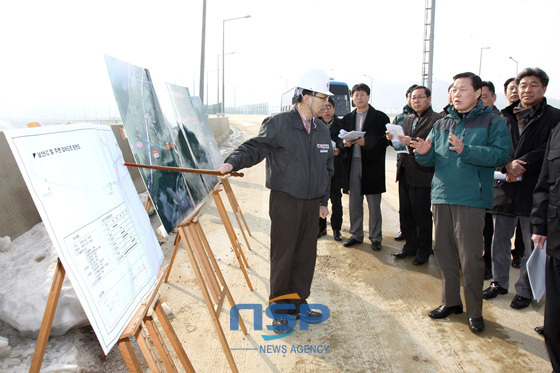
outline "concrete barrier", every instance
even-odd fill
[[[0,174],[0,213],[0,237],[9,236],[12,240],[33,227],[33,226],[42,221],[39,215],[14,157],[5,137],[4,131],[0,131],[0,155],[1,159]]]
[[[209,123],[215,138],[218,144],[220,144],[228,137],[230,132],[229,121],[229,117],[212,117],[208,119]]]

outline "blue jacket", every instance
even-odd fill
[[[428,167],[434,167],[435,171],[431,186],[431,203],[468,206],[488,209],[492,209],[493,193],[493,176],[495,168],[503,166],[507,160],[511,144],[508,128],[504,120],[487,107],[483,107],[480,99],[477,105],[463,120],[453,108],[449,108],[446,116],[435,123],[428,136],[431,140],[432,147],[425,155],[415,154],[416,159],[419,164]],[[464,149],[460,154],[450,149],[449,138],[451,132],[464,142]]]

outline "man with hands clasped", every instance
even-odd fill
[[[399,214],[400,226],[406,241],[401,251],[391,254],[396,258],[400,259],[410,256],[414,256],[413,265],[421,265],[428,262],[432,248],[432,217],[430,199],[431,183],[434,171],[434,167],[424,167],[416,162],[411,145],[411,141],[419,137],[425,139],[436,121],[442,116],[431,109],[431,92],[427,87],[418,86],[410,93],[411,104],[414,114],[407,115],[401,125],[405,136],[398,137],[401,142],[408,147],[409,153],[401,153],[398,159],[396,178],[399,183]],[[393,136],[387,131],[387,139],[392,140]]]

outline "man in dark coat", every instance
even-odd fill
[[[544,336],[549,356],[554,372],[560,372],[560,319],[557,315],[560,315],[560,216],[558,212],[560,208],[560,126],[557,125],[552,131],[545,151],[543,164],[533,196],[533,206],[531,216],[531,223],[533,227],[533,234],[532,239],[536,246],[542,248],[547,243],[546,253],[548,257],[545,274],[546,280],[546,299],[544,317],[545,317]]]
[[[370,88],[365,83],[355,84],[351,91],[356,110],[346,115],[342,121],[343,129],[349,132],[356,130],[365,132],[364,136],[352,142],[344,140],[344,145],[347,149],[346,169],[348,173],[348,182],[343,191],[349,194],[350,230],[351,236],[343,245],[347,247],[363,242],[364,237],[363,224],[363,198],[365,194],[369,208],[369,238],[372,243],[372,250],[380,251],[382,238],[381,195],[386,191],[385,180],[385,162],[386,148],[389,143],[385,136],[386,129],[385,125],[390,123],[389,117],[384,113],[375,109],[369,105]]]
[[[329,128],[333,144],[334,164],[334,173],[331,180],[330,199],[332,205],[331,226],[333,232],[333,236],[336,241],[342,241],[341,229],[343,218],[342,195],[342,189],[345,179],[344,163],[346,156],[344,149],[343,140],[338,137],[341,127],[341,120],[335,116],[335,106],[333,98],[329,96],[328,101],[323,109],[322,118]],[[326,218],[319,217],[319,229],[318,238],[327,234],[326,232],[327,222]]]
[[[491,299],[500,294],[507,294],[509,286],[509,273],[511,241],[517,222],[521,223],[525,248],[524,257],[521,263],[519,280],[515,283],[516,295],[509,306],[515,309],[527,308],[531,302],[532,294],[526,268],[526,262],[531,252],[531,239],[530,216],[533,203],[533,192],[542,166],[544,153],[550,132],[560,120],[560,110],[548,105],[544,96],[549,79],[546,73],[538,68],[526,68],[516,77],[520,100],[502,111],[508,125],[512,145],[508,160],[503,169],[506,178],[497,182],[494,189],[494,203],[492,211],[494,215],[494,234],[492,246],[492,257],[494,281],[483,293],[484,299]]]
[[[401,229],[406,239],[406,243],[401,251],[393,254],[394,258],[404,258],[408,256],[415,256],[413,265],[421,265],[428,262],[432,247],[432,218],[430,198],[431,184],[434,171],[433,167],[425,167],[418,164],[415,159],[410,143],[418,137],[425,139],[436,121],[441,118],[440,114],[433,111],[431,107],[431,92],[427,87],[417,86],[411,94],[412,107],[415,113],[407,116],[402,124],[404,136],[399,136],[399,140],[407,147],[409,153],[401,153],[398,160],[396,177],[399,184],[399,216]],[[387,137],[390,141],[394,137],[387,132]]]

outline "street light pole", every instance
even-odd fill
[[[205,59],[205,41],[206,19],[206,0],[203,0],[203,6],[202,25],[202,29],[201,52],[200,73],[199,96],[202,102],[204,100],[204,81]]]
[[[223,60],[224,56],[225,55],[219,54],[217,56],[217,101],[218,109],[217,107],[218,112],[220,111],[219,92],[219,74],[220,70],[219,65],[219,58],[221,55]],[[235,52],[231,52],[226,54],[227,55],[235,54]]]
[[[222,42],[223,40],[222,47],[222,100],[223,112],[225,115],[225,56],[225,24],[227,21],[231,21],[240,19],[249,18],[251,17],[251,15],[247,15],[245,16],[232,18],[223,20],[223,37]]]
[[[479,70],[479,74],[478,74],[480,78],[481,73],[482,59],[482,53],[484,49],[490,49],[490,47],[481,47],[480,54]]]
[[[518,74],[518,61],[514,59],[514,58],[510,56],[509,59],[510,59],[516,63],[516,77]]]

